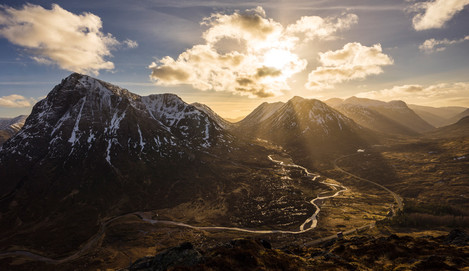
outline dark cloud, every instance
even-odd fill
[[[282,74],[281,70],[272,67],[268,67],[264,66],[262,67],[257,69],[257,77],[262,77],[271,76],[276,77],[274,76],[279,76]]]
[[[155,67],[151,68],[152,72],[151,77],[158,80],[158,79],[167,82],[175,81],[182,82],[180,81],[185,81],[189,78],[189,74],[183,70],[179,69],[172,68],[171,66],[158,66],[160,67]]]

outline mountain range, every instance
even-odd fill
[[[449,107],[435,107],[416,105],[410,104],[409,107],[417,113],[421,117],[426,121],[432,125],[436,127],[441,127],[449,125],[455,123],[465,116],[469,115],[468,109],[464,107],[455,107],[457,106]]]
[[[345,100],[335,99],[325,101],[330,105],[354,120],[359,124],[372,130],[388,134],[411,135],[415,135],[433,130],[435,128],[428,123],[407,106],[406,102],[398,101],[385,102],[363,98],[351,97]]]
[[[141,96],[114,85],[82,74],[74,73],[64,79],[42,100],[34,106],[30,115],[1,121],[1,129],[11,131],[11,136],[0,148],[0,233],[0,247],[11,249],[18,245],[37,250],[45,249],[53,255],[61,256],[81,246],[114,217],[145,210],[179,210],[182,216],[190,212],[195,222],[203,223],[205,216],[215,217],[223,225],[253,227],[259,225],[258,215],[268,221],[268,214],[274,211],[280,212],[290,203],[297,217],[304,218],[313,208],[304,195],[305,187],[320,189],[321,184],[301,183],[302,189],[269,159],[268,155],[290,156],[296,163],[311,169],[332,167],[331,161],[343,155],[352,153],[378,143],[385,137],[397,135],[415,137],[425,133],[439,138],[449,134],[466,134],[468,125],[467,117],[450,126],[436,129],[402,101],[385,102],[359,98],[320,100],[295,97],[286,102],[263,103],[241,121],[232,123],[222,118],[207,106],[199,103],[188,104],[174,94],[162,94]],[[294,224],[289,217],[277,218],[284,213],[272,215],[273,226]],[[465,113],[459,108],[444,111],[447,119]],[[274,204],[276,208],[261,208]]]

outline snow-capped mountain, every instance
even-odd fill
[[[101,159],[111,166],[116,166],[113,161],[118,160],[121,154],[130,155],[136,159],[152,160],[173,156],[183,156],[195,150],[207,149],[224,140],[229,140],[223,129],[204,112],[184,102],[174,94],[153,95],[142,97],[126,90],[102,81],[81,74],[72,74],[53,89],[46,98],[37,103],[21,131],[2,147],[0,154],[0,161],[4,162],[9,159],[19,159],[24,158],[34,163],[49,159],[60,159],[64,161],[86,158],[91,150],[98,155],[92,159]]]
[[[211,119],[215,120],[218,125],[224,129],[230,129],[233,124],[233,123],[230,122],[226,120],[219,115],[215,112],[208,106],[207,105],[195,102],[195,103],[190,104],[195,107],[199,110],[205,113],[211,117]]]
[[[402,101],[394,101],[386,102],[363,98],[351,97],[339,103],[336,99],[329,104],[356,121],[361,125],[368,128],[387,133],[402,134],[406,135],[425,132],[433,130],[435,128],[424,120],[408,107],[406,103]],[[384,121],[383,117],[389,119]]]
[[[0,146],[7,140],[19,131],[23,126],[28,116],[26,115],[22,115],[12,118],[0,118]]]

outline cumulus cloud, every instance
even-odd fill
[[[463,38],[454,40],[442,39],[443,40],[429,39],[424,41],[419,47],[420,50],[426,53],[430,53],[444,51],[448,45],[452,45],[464,42],[465,41],[469,40],[469,35]]]
[[[420,103],[430,103],[434,101],[449,101],[453,104],[460,104],[461,102],[469,100],[469,82],[456,82],[454,83],[443,83],[426,86],[423,86],[419,84],[394,86],[392,88],[374,91],[360,93],[355,96],[359,97],[384,100],[405,100],[409,102]]]
[[[418,13],[412,19],[414,29],[418,31],[430,29],[435,29],[442,28],[445,24],[447,22],[452,19],[454,15],[464,9],[465,6],[469,4],[469,0],[436,0],[434,1],[424,2],[420,2],[413,5],[408,10]]]
[[[23,96],[15,94],[12,94],[12,95],[0,97],[0,106],[2,107],[17,108],[28,107],[32,106],[35,101],[33,98],[26,98]]]
[[[101,31],[102,23],[100,17],[90,13],[85,13],[78,15],[72,13],[55,4],[49,10],[37,5],[27,4],[19,9],[6,6],[0,6],[0,35],[14,44],[25,48],[26,52],[32,55],[32,59],[41,64],[57,64],[60,68],[76,72],[98,74],[99,70],[112,70],[114,66],[113,62],[104,59],[112,56],[111,51],[121,43],[110,34],[105,34]],[[123,43],[132,49],[137,46],[136,42],[129,40]]]
[[[195,45],[181,54],[175,59],[169,56],[164,57],[152,63],[149,67],[151,71],[150,77],[159,85],[189,84],[198,89],[203,90],[228,91],[253,97],[266,97],[280,95],[283,90],[290,90],[287,80],[293,75],[306,69],[307,61],[299,57],[295,50],[301,42],[316,39],[323,39],[330,38],[335,32],[349,28],[353,24],[357,22],[357,16],[352,14],[344,14],[339,18],[303,17],[293,24],[285,27],[278,22],[266,17],[265,11],[260,7],[241,12],[237,11],[232,14],[215,13],[203,20],[202,24],[209,28],[202,35],[204,43]]]
[[[308,81],[305,86],[307,89],[319,90],[327,88],[332,88],[335,84],[350,80],[363,79],[368,76],[382,73],[383,71],[381,67],[384,66],[393,64],[393,60],[387,55],[382,52],[381,44],[376,44],[370,47],[364,46],[357,42],[346,44],[343,48],[335,51],[329,51],[319,54],[322,66],[319,66],[308,75]]]
[[[331,39],[336,38],[332,35],[339,30],[349,29],[352,25],[358,23],[358,16],[354,14],[346,14],[340,18],[322,18],[318,16],[304,16],[294,24],[288,26],[286,30],[289,34],[297,35],[299,34],[305,36],[306,41],[313,40],[318,38],[323,39]]]

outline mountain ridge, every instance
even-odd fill
[[[363,126],[380,132],[407,135],[411,135],[411,136],[433,130],[435,128],[428,123],[407,106],[407,104],[403,101],[398,100],[386,102],[353,96],[342,101],[335,99],[331,102],[331,106],[342,111],[351,118],[356,120]]]

